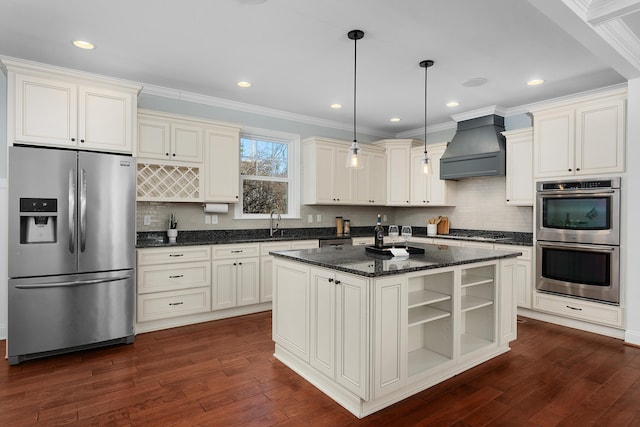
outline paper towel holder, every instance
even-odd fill
[[[213,213],[228,213],[228,204],[205,203],[204,203],[203,205],[204,213],[208,214]]]

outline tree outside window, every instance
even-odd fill
[[[242,214],[268,214],[274,209],[283,214],[289,213],[289,188],[290,184],[289,161],[289,142],[284,141],[270,140],[263,138],[243,136],[240,142],[240,168],[242,191]]]

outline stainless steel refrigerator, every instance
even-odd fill
[[[16,364],[29,359],[86,348],[116,343],[132,343],[134,338],[135,296],[135,159],[129,156],[69,150],[15,146],[9,148],[8,269],[9,273],[7,354],[9,363]]]

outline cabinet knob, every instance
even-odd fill
[[[576,168],[576,171],[580,171],[580,168]]]
[[[568,171],[571,172],[572,170],[573,169],[569,168]]]
[[[330,283],[332,283],[334,280],[335,279],[329,278],[328,281]]]
[[[86,141],[83,139],[81,139],[80,142],[83,143]]]
[[[167,153],[165,153],[166,156],[170,156],[169,155],[168,151]]]
[[[71,141],[74,142],[75,142],[76,139],[75,138],[71,138]]]
[[[238,265],[242,265],[242,262],[239,262]]]
[[[342,284],[341,283],[341,281],[337,280],[335,280],[335,284],[338,285]]]
[[[172,156],[175,157],[176,155],[177,154],[173,153]]]

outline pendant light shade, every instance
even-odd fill
[[[359,152],[360,149],[357,143],[356,130],[356,114],[357,74],[357,41],[364,37],[364,32],[360,30],[353,30],[348,33],[348,38],[354,41],[354,78],[353,115],[353,141],[348,153],[346,167],[350,168],[359,169],[363,167]]]
[[[427,69],[435,64],[433,60],[423,60],[418,64],[425,69],[425,78],[424,101],[424,153],[421,163],[422,161],[423,174],[428,175],[431,169],[427,152],[427,73]]]

